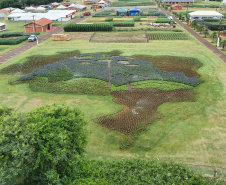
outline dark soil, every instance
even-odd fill
[[[186,74],[186,76],[200,78],[200,75],[196,72],[203,64],[196,59],[192,58],[181,57],[169,56],[158,56],[140,55],[135,55],[130,58],[141,59],[154,63],[152,64],[157,67],[166,72],[182,72]]]
[[[121,112],[95,120],[99,124],[104,127],[110,130],[118,131],[124,134],[130,138],[136,134],[145,130],[147,126],[157,120],[158,120],[164,117],[156,112],[158,107],[164,103],[169,102],[176,102],[195,101],[195,92],[191,90],[184,89],[180,90],[169,91],[165,91],[153,89],[133,89],[129,91],[120,91],[111,93],[114,98],[113,100],[115,103],[123,105],[124,109]]]

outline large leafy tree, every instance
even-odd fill
[[[11,111],[11,115],[1,114],[5,117],[0,120],[0,184],[60,184],[62,183],[67,184],[73,174],[80,164],[81,157],[84,152],[84,149],[86,145],[86,131],[84,127],[87,123],[84,117],[79,110],[75,108],[73,109],[66,105],[54,104],[50,106],[44,106],[28,113],[20,113]]]

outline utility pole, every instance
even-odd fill
[[[36,15],[31,16],[33,17],[33,25],[35,33],[36,33],[36,30],[34,17]]]
[[[219,47],[220,43],[220,33],[221,27],[222,17],[219,22],[219,27],[218,36],[217,43],[217,47]]]

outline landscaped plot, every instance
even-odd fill
[[[92,39],[91,38],[91,42],[100,43],[147,43],[147,39],[145,34],[143,33],[139,34],[129,33],[124,33],[118,32],[116,33],[96,33]]]
[[[147,34],[149,39],[152,40],[187,40],[188,38],[188,36],[184,33],[149,33]]]

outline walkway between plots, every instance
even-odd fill
[[[4,63],[10,59],[26,51],[37,44],[36,42],[29,42],[27,43],[22,45],[12,50],[7,52],[0,56],[0,65]],[[42,36],[38,38],[39,43],[40,43],[46,40],[52,36],[52,34],[56,34],[63,31],[63,26],[61,26],[54,30],[50,32],[49,32]],[[83,20],[88,18],[89,16],[86,17],[77,19],[69,23],[69,24],[73,24],[83,21]]]
[[[226,63],[226,55],[223,53],[217,48],[210,43],[197,33],[186,25],[177,19],[178,18],[173,17],[173,20],[176,22],[186,30],[198,40],[209,49],[224,62]],[[163,12],[169,16],[172,16],[172,14],[167,11],[166,11],[162,8],[160,8],[162,12]]]

